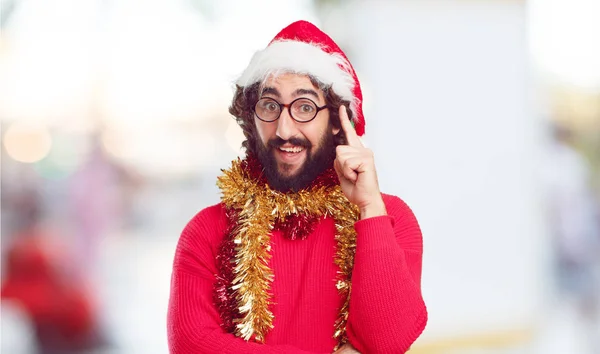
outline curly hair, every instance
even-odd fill
[[[236,91],[233,97],[231,106],[229,108],[229,113],[233,115],[237,122],[240,126],[246,139],[241,145],[247,152],[256,156],[256,147],[258,137],[254,117],[254,106],[258,101],[261,82],[257,82],[247,87],[236,86]],[[313,85],[323,91],[326,104],[329,110],[330,124],[337,129],[341,129],[341,124],[339,116],[339,107],[342,105],[346,106],[349,118],[352,119],[352,113],[349,108],[350,102],[343,99],[332,90],[331,86],[325,85],[309,75],[309,77]],[[346,138],[342,129],[340,132],[334,136],[335,145],[346,144]]]

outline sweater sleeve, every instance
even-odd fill
[[[220,326],[221,321],[220,316],[214,304],[212,295],[216,269],[214,249],[208,240],[224,230],[224,221],[221,226],[218,221],[223,219],[220,208],[212,207],[201,212],[189,222],[182,233],[177,246],[173,265],[167,321],[168,341],[170,354],[228,353],[263,353],[267,354],[284,353],[304,354],[309,353],[290,346],[261,344],[247,341],[226,332]]]
[[[350,342],[360,353],[405,353],[424,330],[427,322],[427,310],[421,293],[422,237],[419,225],[413,213],[403,201],[396,197],[384,195],[388,215],[360,220],[354,225],[357,232],[357,245],[352,280],[352,289],[347,330]]]

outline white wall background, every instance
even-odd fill
[[[366,87],[365,102],[367,125],[366,141],[374,151],[383,191],[401,196],[414,210],[422,226],[424,237],[423,291],[430,313],[430,321],[423,340],[532,327],[537,320],[546,284],[543,268],[545,255],[535,175],[539,162],[540,122],[531,108],[524,1],[428,1],[357,1],[347,8],[351,26],[346,27],[345,44],[353,50],[351,55]]]

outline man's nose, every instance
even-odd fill
[[[277,128],[276,135],[280,138],[284,140],[288,140],[292,137],[296,135],[297,130],[296,123],[290,115],[288,109],[284,108],[277,122]]]

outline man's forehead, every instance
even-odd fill
[[[291,94],[299,90],[307,90],[314,91],[321,97],[325,96],[323,92],[317,85],[315,85],[309,76],[304,74],[288,73],[277,75],[272,74],[264,81],[260,88],[261,94],[267,92],[267,91],[281,95]]]
[[[305,74],[287,73],[283,73],[278,75],[274,74],[269,75],[262,85],[264,87],[286,87],[305,86],[310,87],[314,89],[320,89],[313,82],[309,76]]]

